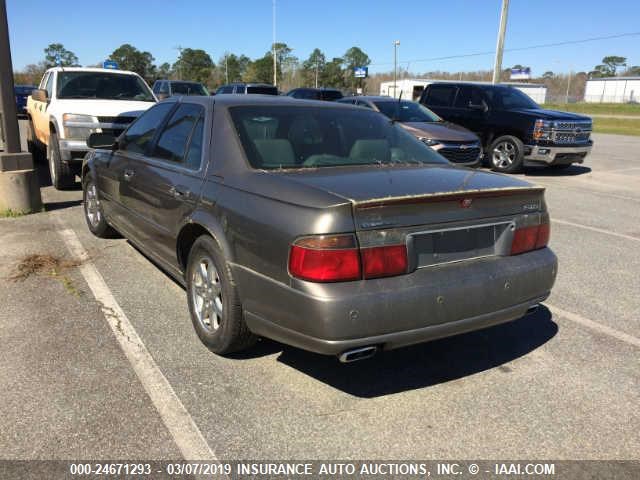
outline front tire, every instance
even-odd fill
[[[186,277],[188,303],[192,321],[196,332],[201,341],[212,351],[217,354],[224,355],[243,350],[253,345],[257,339],[248,328],[244,320],[242,307],[230,269],[219,247],[213,238],[205,235],[198,238],[191,249],[187,262]]]
[[[90,231],[96,236],[100,238],[112,238],[118,235],[115,229],[108,224],[103,208],[102,204],[99,198],[96,183],[91,179],[84,181],[83,190],[83,206],[86,223]]]
[[[524,146],[521,140],[515,136],[505,135],[494,140],[491,145],[488,153],[490,166],[493,171],[504,173],[516,173],[521,171],[523,167],[524,155]]]
[[[68,163],[62,161],[60,153],[57,133],[51,132],[49,139],[49,144],[47,147],[47,155],[52,185],[58,190],[71,189],[75,184],[75,174]]]

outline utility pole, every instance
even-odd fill
[[[273,51],[272,55],[273,57],[273,82],[274,86],[277,86],[277,62],[276,39],[276,0],[273,0],[273,8],[272,23],[273,43],[272,47]]]
[[[228,54],[229,53],[225,52],[225,72],[226,84],[229,84],[228,67]]]
[[[400,41],[396,39],[393,43],[394,47],[394,98],[397,97],[397,51],[399,44],[400,46]]]
[[[20,213],[30,213],[42,210],[42,204],[38,179],[33,166],[33,159],[30,153],[21,151],[20,138],[16,109],[12,63],[10,47],[6,4],[6,0],[0,0],[0,110],[2,130],[4,134],[4,151],[0,153],[0,212],[10,211]]]
[[[492,83],[495,84],[500,82],[500,78],[502,67],[502,61],[504,46],[504,41],[506,29],[509,3],[509,0],[502,0],[502,5],[499,30],[496,51]]]
[[[572,75],[572,71],[570,70],[568,75],[568,79],[566,92],[565,99],[565,104],[566,104],[570,103],[568,102],[570,90],[571,80]]]

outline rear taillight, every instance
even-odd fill
[[[357,280],[361,278],[361,266],[359,252],[354,235],[339,235],[335,236],[328,236],[306,237],[298,240],[291,247],[289,258],[289,270],[292,275],[301,279],[317,282],[333,282]]]
[[[542,248],[546,246],[549,240],[550,232],[550,228],[548,223],[544,223],[542,224],[516,229],[513,236],[510,255],[515,255]]]
[[[373,278],[400,275],[407,272],[408,261],[406,245],[394,245],[388,246],[366,248],[361,250],[364,278]]]
[[[393,245],[358,249],[355,237],[351,235],[337,235],[333,236],[323,236],[305,237],[298,240],[291,246],[289,258],[289,271],[292,276],[305,280],[317,282],[334,282],[385,277],[399,275],[407,272],[408,262],[406,245]]]

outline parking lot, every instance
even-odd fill
[[[214,355],[200,343],[191,325],[184,290],[124,239],[100,240],[90,234],[82,216],[81,191],[41,190],[47,211],[26,217],[1,219],[0,318],[3,346],[0,352],[0,449],[7,458],[84,458],[173,459],[196,453],[203,459],[466,459],[634,459],[640,450],[640,232],[640,137],[594,134],[594,149],[584,165],[561,171],[531,169],[521,176],[547,188],[546,197],[552,220],[551,247],[559,257],[559,273],[552,295],[537,312],[514,322],[468,334],[381,354],[370,360],[344,365],[335,360],[263,339],[252,351],[228,359]],[[16,281],[8,279],[27,254],[50,255],[68,262]]]

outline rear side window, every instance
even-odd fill
[[[135,120],[125,132],[123,136],[121,149],[130,152],[144,154],[149,146],[154,137],[156,131],[166,116],[173,107],[175,103],[161,103],[152,107]]]
[[[266,86],[250,86],[248,87],[247,88],[247,94],[259,94],[274,95],[278,95],[278,91],[276,87]]]
[[[152,156],[174,162],[181,163],[185,158],[188,144],[195,126],[198,122],[199,118],[203,115],[204,110],[202,106],[193,104],[186,103],[179,106],[166,124],[153,151]]]
[[[429,88],[428,95],[426,100],[426,104],[433,106],[442,106],[444,107],[451,106],[456,92],[457,87],[450,85],[431,85]]]
[[[185,162],[186,167],[196,170],[200,167],[202,155],[203,137],[204,115],[201,115],[193,130],[189,145]]]
[[[482,105],[483,97],[481,91],[477,88],[469,86],[464,86],[459,89],[455,102],[455,108],[469,108],[470,105]]]
[[[321,94],[324,100],[333,101],[340,99],[344,96],[342,94],[340,91],[328,90],[329,91],[325,91]]]
[[[235,93],[238,94],[244,94],[245,92],[245,86],[241,85],[239,85],[235,87]]]
[[[221,87],[217,90],[216,94],[226,94],[233,93],[234,86],[224,86],[222,87]]]

